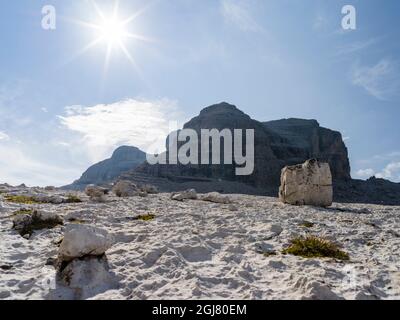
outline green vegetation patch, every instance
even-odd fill
[[[145,215],[140,215],[136,217],[135,216],[135,220],[148,221],[154,220],[156,216],[153,214],[147,214]]]
[[[13,215],[12,213],[11,217],[19,215],[32,215],[34,211],[31,209],[20,209],[20,210],[13,212]]]
[[[4,198],[6,201],[19,204],[40,204],[41,202],[36,201],[33,197],[22,195],[8,195],[4,196]]]
[[[78,196],[74,195],[70,195],[72,194],[68,195],[66,201],[64,202],[69,203],[82,203],[82,201]]]
[[[290,246],[281,253],[286,254],[291,254],[296,256],[300,256],[306,258],[325,258],[323,257],[333,258],[346,261],[350,259],[348,254],[340,249],[337,245],[325,239],[313,236],[307,237],[299,237],[292,240]]]

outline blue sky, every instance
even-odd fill
[[[91,164],[108,157],[118,145],[132,144],[145,149],[148,145],[160,145],[170,127],[168,121],[177,121],[178,125],[198,114],[203,107],[222,101],[233,103],[258,121],[292,117],[315,119],[323,126],[341,131],[349,149],[353,178],[366,178],[374,174],[400,182],[400,130],[398,126],[400,115],[400,2],[395,0],[332,1],[316,0],[197,0],[119,1],[119,19],[135,16],[124,28],[136,37],[123,40],[125,51],[116,45],[112,47],[107,68],[105,61],[109,42],[101,41],[87,50],[82,50],[99,36],[99,31],[82,23],[102,24],[98,14],[91,0],[35,0],[6,1],[0,3],[0,181],[15,184],[24,182],[30,185],[60,185],[72,182]],[[344,31],[341,26],[342,6],[352,4],[357,11],[357,29]],[[56,7],[57,30],[44,30],[41,25],[42,9],[46,4]],[[113,1],[97,0],[97,5],[107,18],[113,14]]]

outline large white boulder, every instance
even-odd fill
[[[304,163],[299,165],[285,167],[282,171],[281,178],[281,184],[279,192],[280,200],[285,203],[295,205],[311,205],[325,207],[332,205],[333,197],[332,176],[330,168],[328,163],[323,163],[313,159],[312,160],[308,160]]]
[[[63,241],[61,243],[59,250],[59,260],[66,262],[70,261],[76,258],[80,258],[86,256],[101,256],[113,245],[113,238],[109,235],[107,231],[92,226],[80,225],[69,225],[65,232]]]

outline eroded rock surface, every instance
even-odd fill
[[[291,166],[286,167],[282,170],[281,179],[281,184],[279,192],[280,200],[285,203],[295,205],[311,205],[325,207],[332,205],[333,197],[332,177],[329,165],[328,163],[322,163],[315,160],[309,160],[301,165]]]

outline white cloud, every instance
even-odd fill
[[[239,0],[221,0],[221,13],[226,23],[233,25],[243,31],[247,31],[258,32],[262,31],[263,29],[256,21],[253,16],[249,7],[249,1]]]
[[[357,161],[360,166],[370,166],[374,164],[385,162],[396,162],[400,157],[400,151],[393,151],[388,153],[382,154],[377,154],[368,159],[364,159],[360,160]]]
[[[391,100],[399,96],[400,92],[400,80],[397,68],[397,63],[394,62],[388,59],[383,59],[375,65],[371,66],[361,66],[357,65],[353,68],[351,76],[353,84],[361,87],[374,97],[380,100]]]
[[[79,168],[68,168],[64,166],[46,162],[45,159],[40,159],[31,154],[26,146],[22,145],[16,145],[0,144],[0,183],[6,182],[14,185],[18,185],[24,183],[31,186],[38,185],[44,186],[49,185],[62,185],[71,182],[69,177],[79,176],[81,173]]]
[[[9,107],[20,104],[7,104],[14,99],[14,95],[7,96],[5,91],[0,89],[0,183],[5,182],[16,185],[22,183],[30,185],[54,185],[59,186],[68,184],[78,178],[90,165],[110,157],[115,148],[121,145],[131,145],[139,147],[144,151],[151,152],[146,147],[159,147],[158,152],[165,150],[165,139],[168,133],[178,128],[169,128],[169,121],[177,121],[181,127],[183,118],[177,111],[176,103],[166,99],[151,101],[129,99],[106,105],[86,106],[74,106],[65,108],[65,112],[55,119],[44,120],[38,118],[35,126],[21,127],[21,109]],[[12,142],[8,136],[12,132]],[[14,119],[19,120],[16,125]]]
[[[361,169],[356,172],[356,176],[360,178],[369,178],[375,175],[375,171],[373,169],[369,168],[367,169]]]
[[[365,49],[377,43],[379,41],[375,38],[372,38],[365,41],[360,41],[349,44],[345,46],[339,46],[337,50],[336,55],[342,55],[351,54]]]
[[[165,139],[168,133],[177,128],[170,128],[170,122],[176,121],[181,124],[182,116],[177,111],[176,103],[167,99],[152,101],[130,99],[109,104],[101,104],[90,107],[80,106],[72,106],[65,109],[65,116],[59,116],[62,125],[71,131],[78,133],[92,161],[97,161],[102,160],[112,152],[117,147],[121,145],[128,145],[135,146],[146,152],[162,152],[165,148]],[[64,140],[63,144],[68,143],[72,143]]]
[[[7,134],[1,131],[0,132],[0,141],[8,141],[10,138]]]
[[[382,178],[387,179],[394,181],[399,181],[400,179],[400,162],[391,162],[380,172],[376,174],[377,179],[378,178]]]

